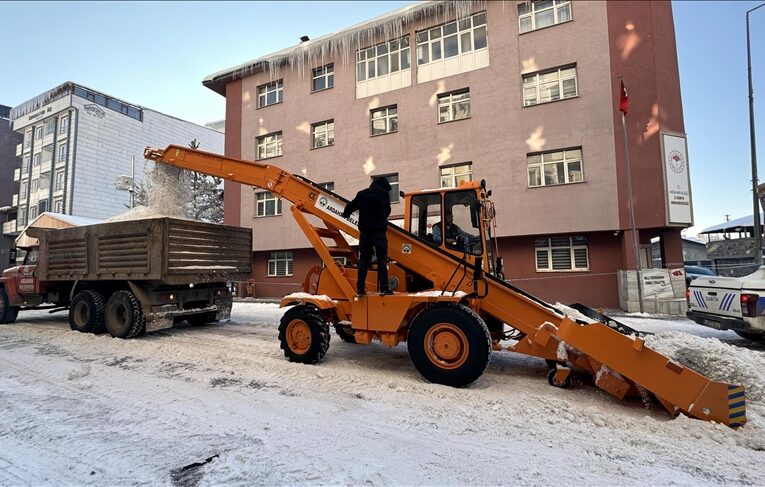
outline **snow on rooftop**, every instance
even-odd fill
[[[477,9],[485,7],[485,0],[463,0],[459,1],[432,0],[416,3],[374,18],[339,31],[312,39],[267,55],[262,56],[233,67],[216,72],[203,79],[203,84],[221,94],[225,94],[225,83],[249,76],[266,69],[270,70],[271,77],[278,77],[280,66],[284,64],[303,73],[306,66],[321,64],[326,60],[332,59],[345,65],[349,64],[352,52],[361,47],[367,47],[377,43],[402,37],[405,33],[405,26],[427,17],[437,16],[436,21],[444,22],[455,17],[459,19],[469,16]]]

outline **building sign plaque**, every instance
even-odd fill
[[[664,161],[663,165],[666,185],[667,219],[667,224],[693,224],[693,216],[686,141],[685,136],[662,133],[661,138]]]

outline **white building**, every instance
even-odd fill
[[[224,146],[224,135],[216,130],[181,120],[110,96],[71,82],[67,82],[16,107],[10,112],[14,130],[24,135],[23,143],[15,148],[21,164],[13,176],[19,183],[19,193],[13,197],[18,206],[18,230],[22,229],[39,214],[48,211],[96,219],[105,219],[126,211],[129,204],[129,192],[115,189],[115,178],[131,174],[131,157],[135,157],[136,184],[142,180],[146,164],[142,154],[146,146],[164,147],[169,144],[186,145],[195,138],[203,150],[222,154]]]

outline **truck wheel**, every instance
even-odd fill
[[[488,365],[491,352],[491,338],[489,330],[481,318],[468,307],[455,303],[440,303],[427,308],[419,313],[412,322],[408,332],[407,344],[410,357],[416,369],[430,382],[456,387],[468,386],[480,377]]]
[[[344,342],[349,343],[356,344],[355,334],[350,326],[346,326],[339,324],[335,324],[334,328],[337,334]]]
[[[104,314],[105,300],[102,294],[91,290],[83,290],[76,294],[69,307],[69,319],[70,329],[85,333],[103,333],[105,329]]]
[[[106,329],[112,337],[119,338],[133,338],[142,335],[145,331],[145,318],[142,312],[139,302],[132,292],[125,290],[121,290],[114,293],[107,302],[105,315]]]
[[[4,287],[0,287],[0,324],[7,324],[14,323],[18,315],[19,310],[19,306],[12,306],[6,291]]]
[[[302,305],[294,307],[285,313],[279,326],[279,339],[285,356],[292,362],[312,364],[316,363],[324,357],[329,346],[330,335],[329,326],[326,321],[314,307]]]
[[[765,333],[758,333],[738,331],[734,332],[745,339],[756,342],[765,342]]]

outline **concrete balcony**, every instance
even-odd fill
[[[17,220],[13,220],[13,221],[4,222],[2,225],[2,233],[7,235],[8,234],[13,234],[17,233]]]
[[[17,194],[13,194],[12,197],[12,206],[18,206],[19,195]]]
[[[16,145],[16,151],[15,155],[18,157],[22,156],[23,144],[21,144],[21,143]]]
[[[13,180],[14,182],[18,182],[20,180],[21,176],[21,169],[19,168],[15,169],[14,170],[14,175]]]
[[[43,161],[40,166],[40,174],[43,174],[51,171],[52,163],[51,159],[46,161]]]

